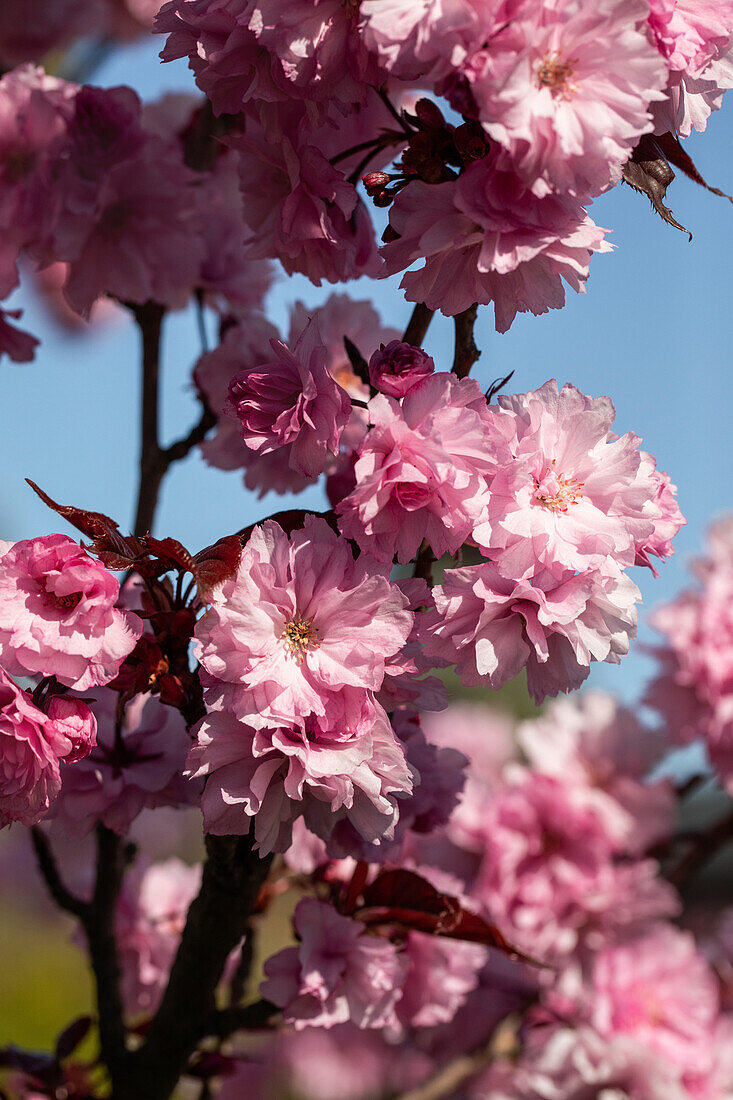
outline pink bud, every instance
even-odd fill
[[[397,399],[402,398],[417,383],[434,372],[435,366],[433,359],[421,349],[394,339],[373,354],[369,363],[370,380],[374,388]]]
[[[48,717],[59,733],[71,742],[72,748],[64,758],[65,763],[73,763],[85,758],[96,744],[97,738],[97,724],[95,716],[88,705],[81,700],[66,696],[53,696],[48,707]]]

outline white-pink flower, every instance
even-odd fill
[[[400,562],[408,562],[417,551],[423,539],[427,539],[436,555],[455,553],[469,535],[479,514],[486,487],[486,477],[493,469],[493,447],[485,398],[474,379],[458,380],[453,374],[441,373],[428,376],[410,389],[400,404],[395,398],[380,394],[369,403],[369,417],[373,426],[360,449],[355,471],[357,486],[338,506],[341,531],[381,561],[390,562],[396,554]]]
[[[642,134],[652,130],[650,103],[663,99],[667,70],[646,32],[647,0],[555,0],[551,3],[520,4],[518,12],[461,66],[476,103],[478,116],[490,137],[507,151],[512,165],[532,191],[541,196],[553,191],[573,193],[581,198],[597,194],[619,178],[621,169]]]
[[[619,439],[612,431],[615,411],[608,397],[590,398],[568,383],[559,392],[556,380],[549,381],[537,391],[499,398],[499,407],[490,410],[494,435],[506,443],[487,497],[485,514],[473,533],[479,545],[507,577],[529,577],[543,570],[605,570],[634,565],[640,547],[648,541],[662,549],[655,537],[664,512],[659,502],[660,484],[652,458],[639,450],[640,438],[629,431]]]
[[[519,311],[538,315],[565,304],[565,282],[577,292],[584,292],[592,253],[609,251],[611,246],[604,241],[606,231],[595,225],[577,199],[567,194],[534,195],[513,168],[492,152],[463,171],[458,179],[436,184],[412,181],[400,191],[391,207],[389,236],[382,250],[385,262],[384,274],[391,275],[411,267],[419,259],[424,266],[406,272],[400,284],[410,301],[420,302],[451,316],[475,304],[494,303],[496,330],[506,332]]]
[[[484,684],[496,688],[526,668],[529,691],[538,703],[548,696],[576,688],[586,679],[592,661],[620,662],[636,632],[638,589],[624,574],[540,574],[532,580],[507,580],[492,562],[476,566],[445,571],[442,585],[434,589],[436,612],[427,612],[423,637],[426,653],[455,664],[464,684]]]
[[[261,984],[262,995],[282,1008],[285,1019],[298,1030],[308,1026],[329,1027],[350,1021],[361,1028],[382,1028],[396,1024],[395,1006],[401,994],[401,982],[406,969],[406,962],[390,942],[368,933],[361,922],[337,913],[332,906],[312,899],[304,899],[297,906],[293,920],[300,946],[286,948],[265,962],[266,981]]]
[[[313,478],[323,471],[329,454],[338,454],[340,437],[351,413],[351,403],[344,389],[333,379],[326,366],[327,350],[322,344],[317,322],[311,321],[302,332],[292,351],[280,341],[271,340],[271,358],[236,374],[229,384],[229,408],[239,421],[242,437],[247,447],[261,455],[289,447],[289,464],[299,473]]]
[[[211,708],[222,706],[255,727],[278,725],[311,715],[326,716],[332,711],[340,721],[350,692],[360,713],[362,693],[381,688],[387,660],[403,648],[414,622],[405,597],[373,559],[363,554],[355,561],[348,542],[335,534],[324,520],[306,516],[305,526],[288,537],[276,522],[268,521],[255,529],[246,546],[236,574],[217,587],[211,596],[209,609],[196,626],[201,662],[207,674],[207,699]]]
[[[252,729],[225,711],[211,711],[198,726],[197,743],[189,755],[187,774],[194,778],[208,776],[201,802],[206,832],[228,835],[247,833],[254,817],[254,832],[260,852],[283,851],[291,844],[293,821],[302,814],[309,828],[326,841],[341,822],[349,822],[364,844],[377,844],[392,839],[399,812],[397,799],[412,793],[412,778],[401,747],[382,708],[365,695],[360,712],[350,715],[347,709],[340,722],[309,717],[287,726]]]
[[[62,683],[81,691],[107,683],[115,677],[123,660],[131,652],[142,632],[143,623],[133,612],[117,609],[119,584],[114,575],[93,559],[74,541],[60,533],[13,543],[0,557],[0,660],[13,675],[54,675]]]

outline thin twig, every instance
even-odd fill
[[[435,311],[430,309],[423,303],[417,303],[414,308],[410,319],[401,340],[405,343],[418,347],[422,345],[429,326]]]
[[[378,91],[379,96],[389,112],[407,136],[411,136],[413,131],[402,116],[397,110],[392,103],[384,88],[380,88]]]
[[[479,358],[481,354],[475,343],[474,336],[474,328],[478,307],[476,303],[454,317],[455,335],[455,352],[452,370],[460,378],[464,378],[469,374],[473,365]]]
[[[720,849],[733,840],[733,809],[710,827],[699,832],[692,840],[691,846],[679,862],[665,873],[665,877],[674,885],[678,887],[682,886],[716,856]]]
[[[274,1016],[281,1011],[273,1004],[263,999],[246,1006],[224,1009],[213,1013],[207,1018],[205,1035],[213,1035],[223,1039],[228,1037],[238,1031],[245,1030],[261,1029],[267,1027]]]
[[[55,902],[62,910],[71,914],[83,921],[87,920],[90,909],[90,905],[76,896],[67,888],[63,881],[48,839],[38,826],[34,826],[31,830],[31,838],[40,871],[50,895]]]
[[[164,465],[164,474],[170,465],[185,458],[195,446],[202,442],[208,432],[216,423],[216,416],[207,405],[204,405],[200,419],[187,435],[161,451],[161,458]]]

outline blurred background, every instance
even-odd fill
[[[539,318],[520,314],[508,334],[495,334],[491,308],[480,311],[476,337],[483,354],[474,372],[483,387],[514,370],[510,392],[533,390],[550,378],[571,382],[590,395],[610,394],[617,408],[617,432],[635,431],[678,487],[680,505],[689,522],[676,539],[676,554],[655,579],[647,569],[634,571],[644,599],[640,640],[621,666],[595,665],[588,683],[635,703],[653,666],[643,647],[654,639],[645,622],[651,608],[688,584],[687,564],[699,551],[710,520],[732,508],[730,423],[733,316],[733,205],[679,176],[666,197],[677,219],[693,233],[693,241],[660,221],[644,197],[621,185],[597,201],[591,213],[598,223],[612,229],[613,253],[594,257],[586,296],[569,293],[566,308]],[[70,328],[60,323],[27,278],[7,305],[25,310],[21,326],[42,340],[33,364],[0,364],[6,421],[1,444],[4,476],[0,485],[0,537],[14,541],[59,529],[59,522],[24,483],[29,476],[57,500],[109,513],[125,528],[132,522],[137,477],[139,377],[138,335],[128,316],[111,306],[98,309],[90,326]],[[82,953],[71,941],[72,923],[56,915],[36,882],[29,840],[22,829],[0,833],[0,1042],[47,1048],[74,1013],[90,1008],[90,985]],[[318,488],[294,498],[270,496],[260,501],[244,489],[239,474],[210,469],[195,452],[171,471],[163,489],[155,533],[179,538],[192,552],[283,507],[325,507],[325,494]],[[192,309],[166,319],[163,359],[163,444],[183,435],[199,416],[190,374],[201,348],[195,313]],[[194,91],[193,79],[184,64],[161,65],[157,55],[163,40],[149,35],[132,45],[116,48],[94,71],[93,82],[106,86],[129,83],[146,100],[170,91]],[[685,146],[708,183],[733,193],[733,105],[710,118],[706,134],[691,136]],[[286,333],[289,305],[297,299],[317,308],[334,289],[283,276],[273,284],[267,314]],[[386,324],[403,328],[413,307],[404,301],[396,278],[376,284],[363,280],[339,290],[373,301]],[[452,362],[452,323],[439,315],[432,323],[425,346],[442,370]],[[159,832],[156,813],[156,854],[174,851],[181,831],[193,855],[198,831],[196,815]],[[529,706],[520,686],[486,702],[526,714]]]

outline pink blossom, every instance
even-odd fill
[[[295,344],[311,318],[315,320],[327,353],[326,365],[330,374],[346,391],[349,395],[363,400],[368,398],[368,388],[354,373],[345,348],[344,337],[348,337],[366,359],[381,344],[398,338],[398,331],[383,324],[371,301],[351,298],[345,294],[331,294],[322,305],[315,309],[309,308],[301,301],[296,301],[291,308],[288,342],[291,346]]]
[[[469,0],[446,1],[438,0],[416,3],[411,0],[361,0],[361,16],[366,19],[364,38],[393,76],[406,81],[428,77],[434,80],[446,75],[465,58],[469,48],[484,34],[488,37],[494,28],[501,4],[496,0],[478,4]]]
[[[404,1026],[417,1027],[432,1027],[452,1021],[458,1009],[466,1000],[469,993],[477,987],[480,973],[487,961],[487,949],[478,945],[415,932],[410,932],[406,938],[405,951],[408,967],[402,990],[402,995],[397,1005],[397,1015]]]
[[[640,438],[630,432],[619,438],[612,431],[615,411],[609,397],[590,398],[568,383],[559,392],[555,379],[537,391],[511,396],[499,396],[499,407],[489,410],[495,436],[506,442],[506,452],[499,457],[482,521],[474,530],[475,539],[506,577],[526,577],[545,569],[589,570],[631,566],[637,558],[637,547],[654,538],[662,510],[658,503],[660,485],[651,457],[639,451]]]
[[[308,516],[304,528],[287,537],[278,524],[271,520],[256,528],[245,547],[237,572],[213,591],[209,608],[196,627],[201,662],[207,674],[207,699],[211,708],[223,706],[256,728],[313,715],[323,717],[332,712],[340,720],[352,697],[360,714],[362,692],[380,690],[387,660],[402,648],[412,628],[413,617],[399,588],[364,553],[355,561],[347,541],[337,536],[323,520]]]
[[[650,559],[650,554],[662,560],[669,558],[674,552],[672,540],[687,521],[681,512],[676,500],[677,488],[672,482],[668,474],[656,469],[656,460],[645,452],[640,450],[642,462],[653,468],[651,475],[657,486],[656,498],[645,505],[645,511],[652,520],[654,525],[653,534],[637,544],[636,549],[635,564],[648,566],[657,577],[659,573]]]
[[[519,742],[530,764],[534,769],[574,785],[576,796],[594,808],[605,820],[610,834],[623,849],[638,855],[673,832],[678,808],[669,782],[645,783],[645,777],[665,752],[667,741],[661,734],[644,728],[631,711],[617,703],[612,696],[598,692],[587,692],[573,699],[558,699],[537,719],[522,723],[518,730]]]
[[[701,76],[711,61],[720,55],[728,45],[733,29],[733,0],[651,0],[651,13],[648,21],[658,48],[672,70],[686,74],[693,78]]]
[[[495,689],[526,667],[529,692],[536,701],[579,687],[588,674],[591,660],[619,663],[636,631],[636,604],[641,596],[636,586],[625,575],[565,574],[556,577],[547,572],[531,581],[505,579],[494,564],[487,563],[477,566],[445,571],[443,584],[433,589],[437,612],[427,614],[424,633],[426,654],[454,662],[464,684],[486,684]]]
[[[358,6],[336,0],[254,0],[249,25],[255,34],[259,45],[269,51],[276,71],[278,87],[287,89],[290,95],[331,103],[335,101],[347,107],[364,99],[367,84],[380,84],[380,74],[359,33],[360,15]]]
[[[675,1068],[645,1046],[622,1035],[601,1038],[591,1027],[553,1028],[548,1036],[544,1028],[532,1033],[519,1061],[499,1061],[480,1077],[471,1093],[473,1099],[488,1097],[492,1100],[584,1100],[618,1097],[624,1100],[689,1100],[690,1094],[684,1087]]]
[[[410,267],[416,260],[424,260],[423,266],[405,274],[400,284],[409,299],[452,316],[474,304],[494,302],[496,330],[507,331],[519,311],[541,314],[565,304],[563,280],[575,291],[583,293],[592,252],[611,250],[604,241],[605,231],[595,225],[577,200],[568,195],[535,196],[512,170],[491,153],[465,170],[458,180],[435,184],[412,181],[399,192],[390,210],[390,239],[382,250],[385,262],[384,274],[394,274]]]
[[[484,476],[492,470],[492,444],[485,398],[474,379],[457,379],[453,374],[442,373],[429,376],[411,388],[400,405],[395,399],[380,394],[369,402],[369,418],[373,426],[361,448],[355,469],[357,488],[338,505],[341,531],[382,562],[391,561],[395,553],[401,563],[411,560],[425,537],[438,557],[445,552],[455,553],[469,535],[478,515],[486,485]]]
[[[425,657],[422,646],[421,627],[422,609],[433,606],[432,592],[426,581],[418,577],[400,579],[396,582],[408,600],[410,610],[416,613],[413,628],[403,649],[387,661],[385,668],[385,679],[378,695],[379,700],[388,712],[405,705],[426,712],[442,710],[447,704],[446,685],[436,676],[424,675],[436,667],[436,661]]]
[[[267,360],[272,353],[269,341],[278,339],[278,332],[260,313],[253,313],[227,330],[223,340],[217,348],[201,356],[194,370],[194,382],[218,418],[216,431],[201,444],[203,457],[210,465],[227,470],[243,468],[245,484],[250,490],[257,490],[260,497],[270,490],[280,493],[300,491],[313,482],[290,465],[291,444],[261,456],[246,446],[228,404],[228,387],[234,376]]]
[[[378,845],[392,838],[399,813],[397,798],[412,791],[411,775],[401,747],[383,710],[365,698],[360,711],[352,717],[345,713],[340,723],[308,717],[287,727],[252,729],[224,711],[211,711],[198,727],[198,740],[189,757],[187,774],[193,777],[208,776],[202,799],[205,830],[215,834],[247,834],[252,816],[258,848],[263,853],[283,851],[290,845],[293,821],[302,813],[309,828],[326,841],[341,822],[349,822],[362,842]]]
[[[169,971],[177,950],[189,906],[199,890],[201,879],[201,865],[188,866],[177,858],[145,867],[140,865],[126,878],[116,911],[116,931],[121,973],[121,992],[126,1013],[133,1016],[143,1013],[150,1015],[155,1011],[168,979]]]
[[[667,924],[658,924],[641,936],[624,943],[606,947],[595,960],[589,1008],[593,1025],[602,1036],[625,1035],[635,1039],[687,1074],[699,1077],[711,1070],[713,1029],[718,1013],[718,996],[715,978],[704,958],[698,953],[691,935]]]
[[[351,404],[346,393],[334,380],[326,368],[326,349],[322,344],[316,321],[312,321],[302,333],[292,351],[283,343],[271,340],[273,358],[239,373],[229,383],[229,405],[239,421],[243,440],[249,448],[263,455],[287,446],[289,450],[289,462],[297,472],[313,478],[323,471],[328,454],[337,455],[341,434],[351,413]]]
[[[372,222],[354,187],[339,169],[332,166],[317,146],[290,130],[275,144],[253,127],[243,135],[231,138],[229,143],[240,153],[239,172],[246,220],[256,235],[247,252],[254,258],[278,258],[289,275],[299,271],[317,285],[323,280],[334,282],[376,273],[378,265]]]
[[[68,102],[76,90],[75,86],[48,76],[42,70],[28,65],[6,73],[0,80],[0,299],[6,297],[18,282],[17,261],[21,247],[30,246],[37,248],[45,242],[53,220],[55,192],[51,185],[51,164],[57,143],[63,138],[71,110]]]
[[[4,669],[0,668],[0,829],[16,821],[28,826],[36,823],[45,815],[60,789],[61,781],[59,762],[65,758],[73,758],[79,746],[70,739],[64,723],[56,721],[39,709],[25,692],[21,691]]]
[[[0,359],[4,353],[12,360],[16,362],[29,362],[35,357],[35,350],[39,343],[35,337],[11,324],[8,318],[17,319],[22,315],[22,310],[5,310],[0,306]]]
[[[71,749],[65,756],[65,763],[75,763],[87,756],[97,742],[97,720],[86,702],[70,696],[53,696],[49,702],[47,710],[48,718],[67,739],[70,743]]]
[[[0,653],[5,666],[15,675],[53,675],[64,684],[82,691],[93,686],[107,683],[116,676],[125,657],[131,652],[142,632],[143,625],[138,616],[115,606],[119,593],[119,584],[115,577],[71,539],[58,533],[12,544],[0,558]]]
[[[505,785],[486,805],[484,819],[484,847],[475,882],[470,887],[472,897],[483,904],[506,938],[542,960],[557,961],[577,950],[582,938],[592,933],[603,938],[625,924],[633,926],[670,912],[669,892],[640,887],[657,865],[631,864],[635,886],[630,892],[626,880],[626,864],[613,862],[616,842],[605,817],[578,795],[575,786],[553,777],[517,767],[507,774]],[[612,914],[613,926],[603,925],[603,916]]]
[[[182,778],[182,770],[191,742],[180,714],[150,695],[137,695],[126,707],[118,736],[116,716],[119,695],[110,689],[97,689],[90,700],[97,722],[97,744],[86,758],[63,769],[63,787],[53,807],[54,826],[63,836],[80,837],[91,831],[98,820],[120,835],[126,835],[133,821],[143,809],[165,806],[178,807],[192,803],[200,792],[198,784]]]
[[[372,385],[381,392],[399,400],[417,383],[434,372],[435,366],[433,359],[423,351],[399,340],[394,340],[374,353],[369,361],[369,372]]]
[[[395,1006],[400,994],[406,964],[390,942],[368,933],[360,922],[338,914],[331,906],[313,899],[304,899],[296,906],[294,925],[300,945],[284,949],[265,963],[266,980],[261,987],[262,995],[283,1009],[284,1018],[298,1030],[310,1026],[329,1027],[350,1021],[361,1028],[383,1028],[395,1023]]]
[[[557,0],[552,4],[527,4],[463,64],[461,72],[466,76],[483,125],[489,136],[507,150],[514,169],[534,193],[541,196],[553,191],[571,192],[581,198],[598,193],[619,179],[620,171],[641,135],[653,129],[649,104],[664,98],[665,66],[644,30],[649,8],[645,0]],[[608,64],[610,50],[615,62]]]

